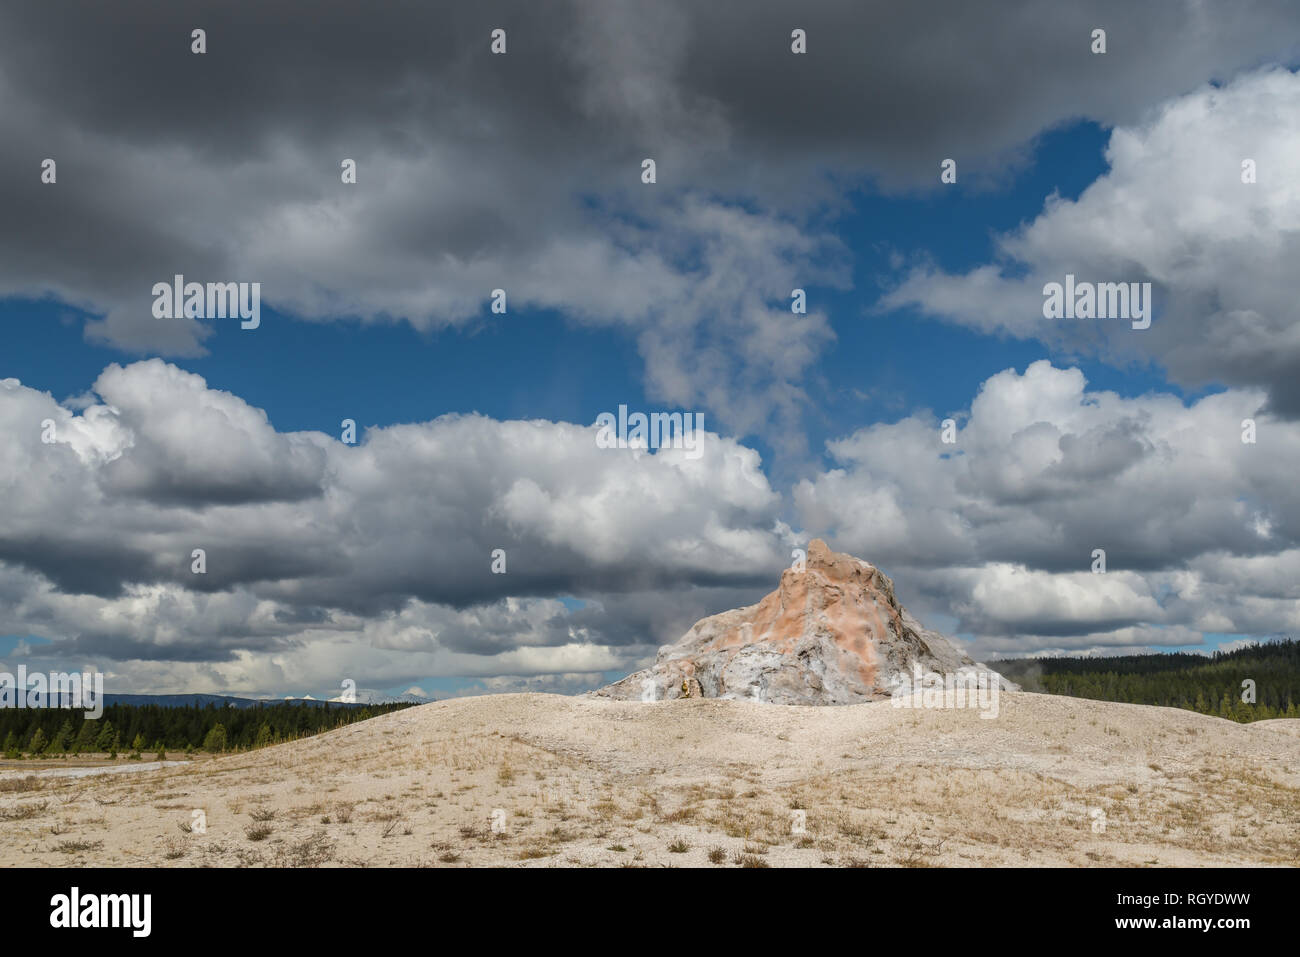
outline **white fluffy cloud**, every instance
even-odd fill
[[[188,671],[199,682],[222,680],[241,690],[256,673],[298,686],[365,667],[369,685],[378,671],[398,681],[431,674],[489,675],[594,672],[619,667],[675,633],[629,631],[631,621],[672,628],[690,623],[649,609],[638,593],[701,585],[724,594],[767,579],[783,551],[775,530],[780,498],[768,485],[757,453],[715,433],[702,434],[699,458],[684,450],[642,451],[598,448],[595,427],[538,421],[498,422],[475,414],[369,430],[355,448],[319,433],[279,433],[262,411],[159,359],[107,369],[94,386],[102,401],[76,412],[12,379],[0,381],[0,426],[11,439],[0,447],[0,484],[11,507],[0,516],[0,632],[58,638],[58,654]],[[505,549],[506,574],[492,573],[492,551]],[[193,549],[206,553],[206,575],[192,572]],[[567,594],[583,600],[572,608],[554,599]],[[672,602],[689,611],[699,600]]]
[[[912,306],[976,329],[1038,339],[1057,346],[1092,350],[1113,361],[1154,359],[1182,384],[1220,383],[1264,388],[1274,409],[1291,418],[1300,418],[1300,327],[1293,318],[1300,294],[1300,141],[1300,74],[1274,67],[1241,76],[1225,86],[1208,86],[1164,104],[1142,123],[1114,129],[1105,155],[1111,168],[1072,202],[1052,195],[1038,218],[998,240],[999,261],[956,276],[923,266],[884,299],[889,306]],[[1152,282],[1157,313],[1150,329],[1134,330],[1128,322],[1043,318],[1043,286],[1071,274],[1090,282]],[[1243,161],[1253,160],[1258,182],[1243,184]]]
[[[42,637],[16,656],[105,668],[118,689],[336,693],[345,676],[365,687],[393,687],[435,675],[460,676],[501,688],[594,686],[602,672],[629,669],[704,615],[751,602],[773,585],[792,544],[818,534],[894,574],[903,601],[934,626],[972,636],[978,655],[1196,644],[1205,631],[1265,635],[1299,629],[1300,426],[1263,411],[1261,391],[1231,390],[1187,404],[1169,395],[1122,396],[1089,390],[1081,373],[1042,362],[990,376],[959,419],[955,444],[943,443],[940,420],[926,413],[862,429],[829,445],[836,466],[798,483],[786,499],[769,485],[756,452],[713,432],[704,436],[703,455],[598,448],[594,426],[462,416],[369,430],[355,448],[320,433],[278,433],[261,411],[158,359],[105,370],[94,386],[100,399],[72,410],[12,379],[0,381],[0,487],[11,507],[0,514],[0,633]],[[192,549],[206,549],[207,575],[191,573]],[[490,571],[495,547],[506,550],[507,574]],[[1257,442],[1243,444],[1241,421],[1255,418]],[[1097,548],[1106,551],[1106,574],[1090,572]],[[54,421],[54,443],[41,442],[45,420]],[[788,508],[804,532],[790,533]]]
[[[1297,619],[1286,574],[1300,542],[1300,504],[1293,478],[1300,466],[1300,426],[1258,411],[1265,398],[1259,391],[1233,390],[1186,404],[1167,394],[1131,398],[1088,390],[1082,373],[1039,361],[1020,373],[1010,369],[987,379],[956,431],[956,443],[944,443],[940,420],[926,413],[860,430],[828,447],[838,467],[800,483],[792,493],[803,526],[896,572],[903,592],[957,620],[959,630],[975,634],[985,648],[1078,648],[1178,643],[1148,633],[1149,642],[1134,642],[1136,627],[1184,629],[1170,634],[1244,630],[1265,635],[1292,628]],[[1242,443],[1242,420],[1256,420],[1257,442]],[[1091,573],[1095,549],[1106,552],[1106,574]]]

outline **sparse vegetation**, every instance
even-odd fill
[[[61,841],[54,849],[56,852],[70,854],[98,850],[102,848],[104,842],[101,840],[92,841],[76,840]]]
[[[48,799],[43,801],[18,804],[10,807],[0,808],[0,820],[13,821],[32,818],[44,812],[49,806]]]
[[[300,841],[290,843],[277,853],[275,864],[282,867],[317,867],[330,861],[334,857],[335,845],[329,838],[325,829],[321,828]]]

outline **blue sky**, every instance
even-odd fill
[[[232,324],[214,323],[206,357],[168,359],[206,379],[210,387],[233,392],[266,411],[278,429],[335,431],[344,417],[369,426],[422,421],[447,413],[479,412],[495,418],[540,418],[586,423],[620,403],[648,408],[635,342],[620,333],[576,325],[554,310],[523,309],[492,317],[484,301],[481,325],[422,332],[403,322],[305,322],[270,308],[255,341]],[[1094,123],[1079,122],[1040,136],[1025,167],[1006,186],[969,189],[963,186],[893,196],[856,191],[834,228],[854,255],[852,290],[809,287],[811,297],[828,313],[837,341],[816,371],[817,410],[806,421],[812,448],[872,421],[890,421],[917,407],[943,412],[962,409],[990,372],[1053,356],[1042,344],[977,334],[939,322],[909,309],[878,309],[879,290],[897,279],[888,257],[926,255],[946,269],[960,272],[990,258],[992,237],[1036,216],[1052,192],[1073,200],[1106,169],[1102,153],[1109,134]],[[83,393],[105,365],[138,357],[84,338],[84,315],[58,302],[11,298],[0,300],[0,318],[12,332],[6,354],[25,385],[65,398]],[[1094,386],[1132,395],[1170,386],[1155,368],[1118,369],[1086,359],[1078,363]],[[744,435],[763,448],[763,435]]]

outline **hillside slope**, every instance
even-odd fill
[[[1023,693],[1004,695],[1000,717],[987,721],[971,710],[900,710],[885,702],[817,709],[703,699],[643,703],[529,694],[442,700],[289,744],[155,771],[77,779],[0,775],[0,863],[7,865],[256,865],[260,864],[483,865],[647,864],[734,866],[737,861],[798,865],[1300,864],[1300,745],[1288,723],[1245,725],[1184,711]],[[205,811],[207,834],[182,833],[196,807]],[[255,841],[254,812],[270,831]]]

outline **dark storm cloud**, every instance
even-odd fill
[[[695,28],[681,80],[682,86],[723,105],[735,144],[747,151],[746,169],[772,163],[795,167],[813,158],[843,170],[861,170],[894,187],[936,183],[941,158],[954,157],[983,173],[1000,175],[998,168],[1040,133],[1068,119],[1087,118],[1107,126],[1136,121],[1153,103],[1273,57],[1300,53],[1295,6],[1282,2],[1225,6],[1169,0],[1146,3],[1111,2],[1057,3],[1021,0],[990,5],[958,2],[866,3],[844,0],[828,4],[730,3],[692,4]],[[808,30],[809,55],[789,58],[789,32],[795,26]],[[1107,30],[1107,54],[1092,54],[1090,36],[1095,27]]]
[[[445,531],[430,529],[447,552],[485,557],[472,563],[431,559],[425,551],[401,555],[388,548],[388,555],[373,561],[354,559],[349,565],[331,570],[336,574],[321,574],[321,569],[309,569],[316,574],[284,576],[293,580],[283,593],[252,553],[242,567],[241,583],[266,582],[263,592],[269,596],[327,602],[357,615],[373,615],[401,608],[410,598],[461,610],[497,600],[505,593],[520,597],[545,597],[568,594],[591,595],[657,590],[657,594],[695,585],[711,589],[721,583],[755,586],[772,581],[772,575],[751,570],[725,572],[699,568],[639,565],[629,561],[593,563],[577,549],[547,547],[541,544],[513,539],[507,526],[491,524],[474,534],[452,539]],[[492,544],[511,541],[508,551],[511,571],[508,580],[491,572]],[[210,588],[229,587],[231,581],[206,586]],[[574,615],[579,621],[585,617],[580,611]]]
[[[282,135],[322,147],[336,143],[341,132],[360,135],[386,150],[418,156],[438,140],[483,144],[514,142],[577,156],[609,138],[602,110],[617,105],[628,127],[614,131],[627,147],[635,144],[631,121],[652,118],[664,129],[676,109],[699,109],[723,120],[737,153],[757,146],[747,164],[820,162],[828,157],[906,181],[931,180],[936,150],[986,156],[1013,148],[1060,120],[1083,115],[1107,124],[1133,121],[1149,103],[1297,49],[1294,8],[1284,2],[1208,5],[1177,0],[1059,4],[1035,0],[1001,3],[995,10],[957,1],[891,4],[742,2],[639,4],[624,2],[455,4],[312,2],[158,4],[144,1],[85,3],[11,5],[4,13],[4,75],[31,101],[75,127],[145,146],[185,146],[241,163]],[[487,57],[488,35],[497,26],[510,31],[510,55]],[[810,54],[802,60],[789,56],[791,28],[808,30]],[[1107,29],[1108,51],[1104,60],[1089,52],[1089,34],[1096,27]],[[197,26],[208,31],[208,54],[191,55],[189,34]]]
[[[102,632],[81,634],[60,642],[43,651],[60,658],[76,660],[88,656],[115,661],[144,660],[148,661],[204,663],[211,662],[228,662],[236,659],[238,651],[252,651],[269,652],[277,649],[274,641],[241,635],[228,642],[216,640],[209,636],[181,644],[166,644],[129,635]]]
[[[80,535],[76,529],[67,529],[67,534],[52,530],[48,535],[36,536],[6,535],[0,538],[0,560],[40,573],[50,580],[59,590],[69,594],[87,594],[105,598],[114,598],[123,594],[125,582],[151,579],[159,572],[155,556],[146,550],[123,543]]]
[[[1186,2],[1070,4],[1024,0],[990,9],[968,3],[730,2],[496,4],[336,3],[86,3],[8,5],[0,15],[0,202],[8,222],[0,250],[0,294],[54,295],[95,315],[86,335],[136,353],[199,355],[209,326],[151,317],[148,288],[178,272],[203,281],[240,277],[264,282],[267,304],[309,319],[399,317],[423,326],[473,321],[491,288],[509,285],[514,302],[558,309],[579,322],[625,324],[635,331],[656,397],[714,408],[733,428],[755,431],[774,410],[796,422],[803,374],[832,336],[820,315],[795,330],[809,348],[794,359],[757,345],[740,357],[725,342],[789,339],[789,311],[758,309],[802,282],[847,287],[845,268],[817,276],[829,239],[811,226],[812,213],[864,179],[892,189],[935,185],[940,159],[958,158],[963,177],[998,176],[1044,129],[1081,116],[1106,124],[1130,121],[1160,100],[1267,59],[1295,54],[1294,11],[1285,3],[1218,6]],[[686,193],[755,204],[753,221],[733,220],[718,239],[731,256],[693,257],[719,219],[683,212]],[[706,275],[733,276],[753,293],[708,300]],[[639,162],[648,155],[660,163],[656,190],[639,185]],[[770,216],[787,216],[813,242],[800,249]],[[338,165],[345,156],[359,162],[358,186],[343,190]],[[39,183],[39,162],[48,155],[60,163],[56,188]],[[489,55],[489,33],[508,29],[509,54]],[[808,30],[809,54],[790,54],[790,31]],[[1094,27],[1108,31],[1105,57],[1088,52]],[[190,53],[190,30],[207,30],[207,54]],[[787,261],[802,279],[794,284],[774,262]],[[744,239],[756,231],[765,239],[744,251]],[[602,212],[629,214],[618,227]]]
[[[570,612],[567,619],[575,627],[582,627],[600,635],[605,643],[616,647],[642,646],[648,653],[680,637],[699,620],[723,610],[742,607],[755,603],[774,588],[781,569],[775,568],[767,574],[752,576],[755,580],[749,586],[727,587],[680,587],[672,590],[672,599],[666,602],[662,591],[593,595],[588,606]]]

